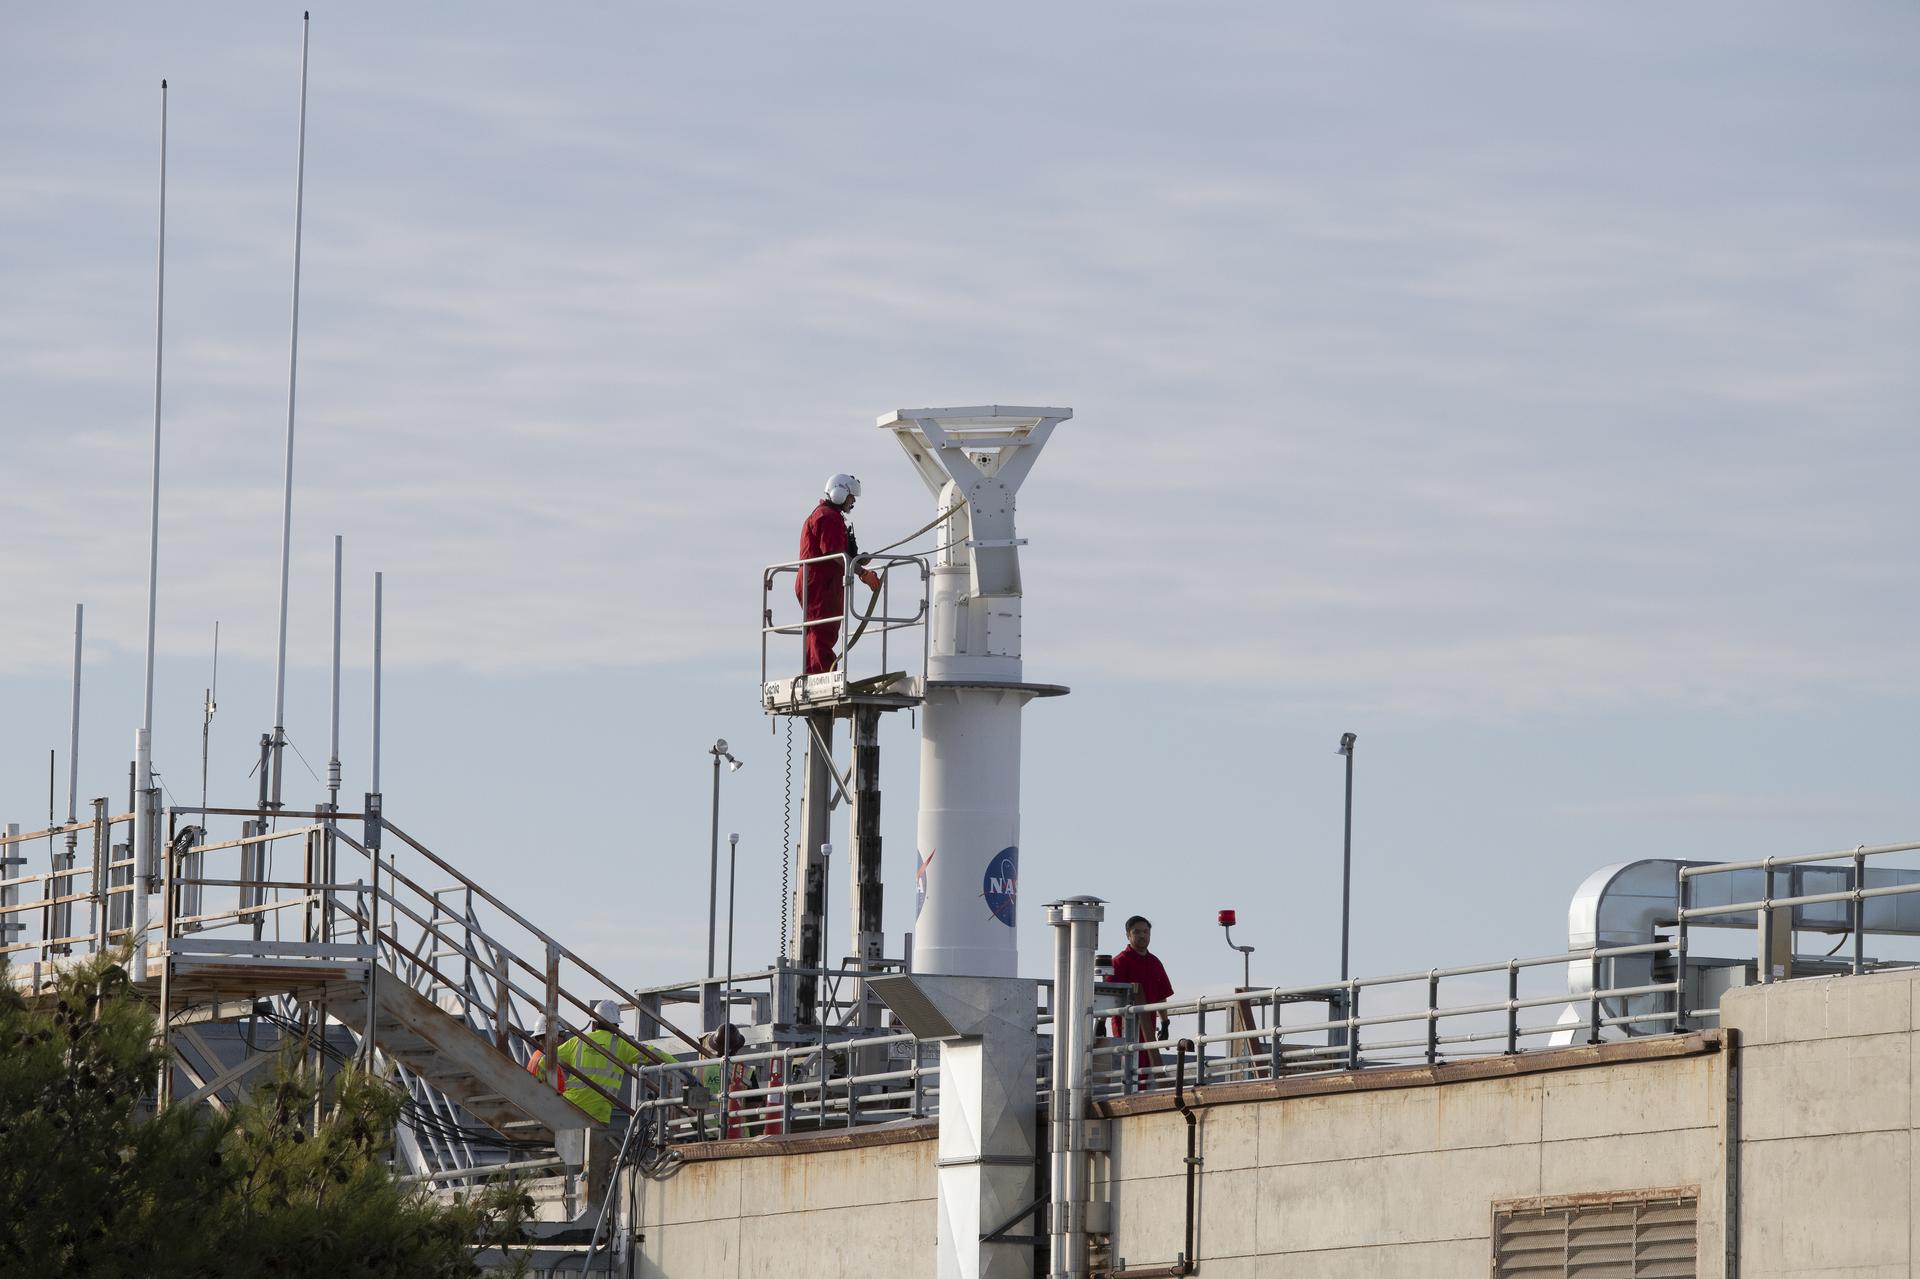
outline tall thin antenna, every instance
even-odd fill
[[[290,562],[290,551],[301,258],[303,220],[308,50],[311,13],[303,13],[303,28],[296,192],[296,226],[291,315],[290,360],[284,476],[282,557],[280,579],[278,648],[276,675],[275,724],[273,731],[270,808],[281,808],[284,743],[284,709]]]
[[[219,634],[219,622],[216,618],[214,630],[212,665],[209,685],[206,689],[203,710],[202,792],[201,797],[201,824],[204,828],[208,820],[205,812],[208,794],[208,787],[211,719],[217,711],[217,681]]]
[[[376,571],[374,584],[373,649],[370,768],[370,791],[376,795],[380,794],[382,662],[381,658],[383,607],[383,574]]]
[[[333,812],[338,812],[338,795],[341,778],[341,765],[339,747],[341,647],[341,609],[343,538],[337,533],[334,539],[334,573],[330,755],[328,770],[329,807]]]
[[[162,89],[154,411],[147,632],[143,718],[136,739],[135,776],[135,813],[132,976],[136,982],[146,978],[147,943],[144,934],[148,925],[153,857],[157,850],[157,813],[153,811],[151,743],[157,603],[157,553],[163,381],[167,134],[168,85],[163,78]]]
[[[77,779],[82,667],[82,646],[84,619],[84,604],[76,603],[74,630],[74,643],[69,762],[69,801],[66,820],[70,826],[77,821]],[[67,851],[71,857],[76,848],[77,832],[69,830],[66,841]]]

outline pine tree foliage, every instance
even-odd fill
[[[225,1115],[204,1106],[175,1106],[153,1116],[150,1102],[163,1062],[152,1012],[133,994],[119,956],[110,955],[61,976],[55,1000],[29,1003],[8,983],[0,980],[0,1274],[122,1279],[219,1279],[260,1276],[306,1279],[445,1279],[475,1275],[474,1245],[514,1238],[531,1205],[519,1190],[505,1185],[450,1205],[395,1181],[382,1159],[402,1102],[391,1084],[350,1068],[324,1080],[284,1053],[273,1078]]]

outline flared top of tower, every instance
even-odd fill
[[[879,417],[878,426],[891,430],[944,511],[965,504],[964,521],[956,521],[953,531],[961,535],[954,560],[968,567],[972,596],[1019,596],[1021,591],[1014,523],[1015,496],[1056,425],[1072,417],[1070,407],[991,406],[900,409]]]

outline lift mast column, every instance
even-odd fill
[[[920,803],[917,828],[918,885],[913,966],[917,973],[1015,977],[1018,960],[1015,910],[1019,862],[1019,771],[1022,707],[1034,697],[1065,694],[1064,686],[1024,683],[1021,641],[1021,590],[1014,498],[1056,425],[1073,416],[1070,408],[986,406],[900,410],[882,417],[933,494],[944,521],[935,527],[938,549],[933,557],[927,667],[921,710]]]

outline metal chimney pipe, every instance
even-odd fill
[[[1073,991],[1071,927],[1065,916],[1065,903],[1050,903],[1046,908],[1046,917],[1053,934],[1054,948],[1050,1009],[1052,1020],[1050,1085],[1048,1099],[1049,1208],[1047,1218],[1049,1241],[1049,1276],[1067,1273],[1067,1248],[1064,1221],[1054,1208],[1065,1201],[1065,1188],[1069,1184],[1071,1092],[1067,1082],[1072,1074],[1071,1015],[1068,1010]]]
[[[1086,1133],[1086,1116],[1091,1095],[1091,1054],[1094,1026],[1092,1010],[1099,923],[1104,919],[1104,903],[1098,898],[1077,896],[1047,906],[1048,923],[1055,929],[1055,979],[1053,1007],[1053,1075],[1049,1098],[1051,1191],[1052,1199],[1048,1215],[1050,1279],[1086,1279],[1089,1273],[1088,1205],[1091,1195],[1091,1170]]]

